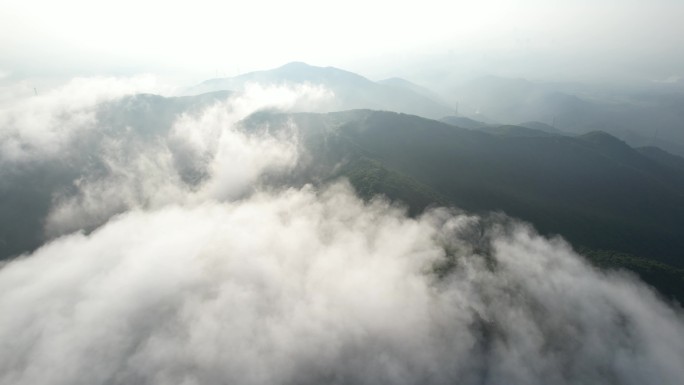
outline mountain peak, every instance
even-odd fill
[[[391,87],[387,85],[374,82],[358,74],[331,66],[325,67],[315,66],[299,61],[294,61],[270,70],[254,71],[230,78],[208,80],[191,89],[190,93],[195,94],[218,90],[243,90],[246,84],[279,85],[310,84],[323,86],[334,94],[334,98],[318,106],[321,110],[328,111],[367,108],[371,109],[397,111],[429,117],[440,117],[453,113],[450,109],[440,102],[438,96],[433,96],[429,90],[423,89],[411,83],[412,87]]]
[[[310,65],[304,62],[298,61],[294,61],[285,64],[278,68],[281,69],[308,69],[316,67],[311,65]]]
[[[580,136],[581,139],[597,144],[604,145],[608,145],[624,147],[629,147],[625,142],[610,134],[604,131],[597,130],[589,132]]]
[[[294,73],[298,73],[310,75],[317,74],[325,74],[329,75],[336,74],[339,76],[343,74],[350,77],[367,79],[361,75],[335,67],[329,66],[326,67],[311,65],[304,62],[294,61],[269,71],[261,71],[265,72]]]

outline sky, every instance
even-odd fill
[[[79,75],[130,75],[152,73],[190,83],[220,76],[230,76],[253,70],[273,68],[291,61],[304,61],[314,65],[341,67],[374,78],[415,74],[421,71],[439,72],[449,68],[467,74],[490,73],[505,76],[536,77],[558,80],[635,79],[662,81],[683,76],[684,52],[680,47],[684,32],[680,19],[684,16],[684,2],[676,0],[576,0],[572,1],[510,0],[458,1],[425,0],[420,2],[359,1],[327,2],[304,0],[283,1],[216,2],[204,0],[177,2],[126,0],[114,2],[71,0],[57,2],[37,0],[4,0],[0,6],[0,78],[69,77]]]

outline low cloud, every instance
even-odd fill
[[[33,161],[57,156],[67,148],[74,135],[97,128],[95,109],[99,104],[127,95],[144,92],[158,92],[171,89],[162,85],[153,76],[140,76],[133,78],[76,78],[64,85],[38,94],[36,90],[25,81],[4,86],[0,90],[0,164]]]
[[[310,187],[273,193],[258,193],[238,202],[209,202],[192,207],[174,205],[151,211],[134,210],[116,218],[89,235],[74,234],[56,240],[32,254],[7,264],[0,272],[0,384],[178,383],[183,384],[222,383],[258,384],[286,383],[465,383],[570,384],[574,383],[677,384],[684,374],[680,360],[684,352],[684,320],[681,313],[660,302],[652,291],[628,276],[601,273],[588,266],[563,241],[543,239],[524,225],[434,210],[417,219],[406,218],[403,211],[380,199],[364,204],[344,182],[319,192]]]
[[[18,169],[26,169],[37,174],[65,175],[59,186],[53,186],[51,208],[44,221],[47,239],[81,229],[91,230],[112,216],[133,208],[158,208],[171,203],[200,203],[207,200],[234,199],[248,192],[263,174],[288,171],[297,161],[297,139],[295,126],[280,128],[276,134],[265,129],[251,132],[240,131],[238,122],[254,112],[263,109],[293,110],[330,99],[334,96],[323,87],[310,85],[272,86],[248,85],[244,90],[195,108],[175,111],[172,99],[158,100],[149,95],[133,95],[142,92],[163,88],[151,77],[127,79],[103,78],[76,79],[45,94],[8,97],[12,102],[6,104],[0,112],[0,173],[5,175],[6,189],[12,189],[11,180]],[[172,110],[170,121],[166,122],[158,116],[165,112],[165,108]],[[141,113],[150,115],[150,123],[140,118]],[[15,90],[27,85],[14,85]]]

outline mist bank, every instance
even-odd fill
[[[90,82],[79,80],[49,94],[20,98],[0,111],[0,149],[0,193],[3,198],[0,208],[5,220],[1,221],[0,242],[3,258],[33,249],[52,237],[78,230],[91,231],[115,215],[133,208],[153,208],[172,203],[234,198],[248,192],[261,174],[290,168],[297,160],[296,138],[285,126],[278,135],[266,137],[258,132],[249,133],[237,131],[236,123],[254,111],[264,108],[292,108],[298,103],[312,103],[329,97],[324,88],[303,86],[265,88],[256,86],[242,93],[219,92],[193,97],[163,97],[151,94],[136,94],[134,88],[95,100],[90,88],[97,86],[108,92],[125,79],[106,79],[104,85],[97,79]]]
[[[684,337],[684,319],[680,311],[663,304],[651,291],[629,276],[601,273],[585,264],[562,240],[540,238],[528,226],[494,217],[485,219],[437,209],[413,220],[381,198],[364,204],[346,184],[338,184],[319,191],[308,187],[273,193],[257,193],[237,202],[207,203],[197,206],[173,205],[155,210],[133,210],[117,217],[89,235],[75,234],[59,238],[33,253],[5,265],[0,272],[0,335],[5,342],[0,349],[1,384],[181,383],[229,382],[250,384],[343,382],[347,383],[497,383],[544,384],[598,383],[637,384],[651,381],[676,385],[683,374],[680,362]]]

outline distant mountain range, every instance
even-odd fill
[[[415,85],[407,81],[394,79],[382,82],[374,82],[357,74],[332,67],[319,67],[297,62],[293,62],[272,70],[252,72],[229,78],[220,78],[208,80],[187,90],[188,94],[197,94],[221,90],[244,90],[248,84],[259,84],[263,86],[277,86],[302,84],[321,85],[334,93],[334,99],[316,106],[315,111],[320,112],[325,112],[364,108],[408,113],[431,118],[438,118],[455,113],[452,109],[430,97],[430,91]]]
[[[311,112],[330,112],[354,109],[371,109],[406,113],[434,119],[438,119],[467,128],[475,128],[467,119],[495,126],[513,124],[555,133],[583,134],[593,131],[604,131],[620,138],[633,147],[655,146],[684,157],[684,90],[670,85],[636,88],[625,87],[617,89],[573,83],[545,83],[491,76],[476,78],[458,86],[449,87],[441,94],[401,78],[391,78],[375,82],[354,73],[331,67],[317,67],[296,61],[271,70],[251,72],[234,77],[211,79],[186,90],[190,95],[220,90],[242,90],[251,83],[266,86],[311,84],[323,86],[334,94],[333,99],[320,103],[313,109],[301,110]]]
[[[472,116],[479,115],[504,124],[527,121],[541,121],[567,133],[580,134],[600,130],[619,137],[632,146],[656,146],[684,157],[684,89],[666,85],[647,87],[626,87],[591,86],[573,83],[563,84],[534,82],[523,79],[510,79],[492,76],[474,79],[449,90],[447,100],[458,100],[462,114]]]

